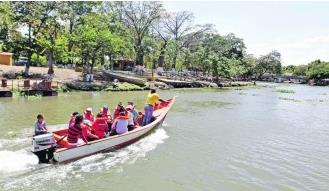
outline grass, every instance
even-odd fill
[[[274,90],[273,92],[282,93],[290,94],[294,94],[296,92],[292,90],[282,89],[276,89],[278,90]]]
[[[141,87],[136,85],[125,82],[121,83],[119,83],[118,82],[117,87],[115,87],[111,86],[105,89],[105,91],[132,91],[143,90],[145,89]]]

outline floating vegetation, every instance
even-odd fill
[[[58,93],[62,94],[60,93],[65,93],[70,91],[70,89],[65,85],[61,85],[60,87],[59,85],[58,91],[57,89]]]
[[[261,83],[263,84],[258,84],[255,86],[266,88],[274,88],[279,87],[277,85],[269,84],[265,84]]]
[[[301,102],[301,100],[299,100],[291,98],[283,97],[279,97],[280,100],[284,100],[296,102]]]
[[[190,104],[189,105],[193,107],[207,107],[205,108],[214,107],[218,108],[220,107],[224,107],[232,104],[231,102],[217,101],[192,101],[188,103]]]
[[[19,97],[20,96],[20,92],[16,89],[14,89],[12,93],[13,93],[13,97]]]
[[[273,91],[273,92],[282,93],[293,94],[296,92],[292,90],[282,89],[278,89]]]
[[[109,87],[104,90],[106,91],[133,91],[144,90],[144,88],[136,85],[125,82],[121,83],[119,83],[115,86],[109,86]]]
[[[32,96],[27,96],[27,99],[30,100],[34,101],[35,100],[39,100],[43,97],[40,95],[34,95]]]

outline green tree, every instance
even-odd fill
[[[300,65],[296,66],[293,72],[294,75],[302,76],[306,76],[307,70],[308,70],[308,66],[306,65]]]
[[[61,19],[64,23],[66,27],[66,30],[62,32],[64,32],[67,39],[68,40],[67,45],[67,59],[68,64],[73,64],[73,60],[77,57],[77,53],[74,50],[74,36],[77,29],[77,28],[83,24],[82,16],[83,16],[92,12],[96,7],[100,5],[100,2],[91,2],[64,1],[59,3],[61,7],[58,11]]]
[[[306,73],[308,78],[311,79],[322,79],[329,78],[329,62],[324,62],[320,60],[316,60],[308,64],[308,69]]]
[[[258,78],[261,78],[265,73],[272,74],[276,74],[276,75],[281,73],[281,55],[280,53],[276,51],[273,51],[263,56],[261,56],[257,59],[257,63],[255,69],[255,73],[256,73]]]
[[[27,29],[27,40],[22,43],[28,59],[25,69],[25,75],[29,76],[29,70],[31,63],[31,59],[33,52],[36,52],[38,47],[36,40],[36,36],[38,36],[45,26],[47,22],[52,16],[50,13],[52,13],[56,7],[54,2],[38,2],[19,1],[15,2],[11,2],[12,10],[16,13],[14,20],[17,24]]]
[[[147,51],[147,47],[144,42],[145,38],[149,32],[150,28],[155,21],[155,20],[159,18],[163,9],[162,4],[158,2],[154,1],[148,2],[147,1],[141,2],[134,2],[131,1],[127,2],[118,2],[116,5],[117,10],[123,13],[122,16],[123,21],[132,34],[134,41],[134,48],[136,56],[136,65],[143,65],[144,60],[144,56]]]
[[[107,17],[103,14],[91,13],[82,17],[83,23],[79,28],[77,33],[75,37],[77,42],[79,43],[79,50],[84,64],[87,68],[87,73],[91,74],[93,73],[93,69],[97,62],[101,63],[105,54],[109,52],[118,52],[119,45],[122,43],[121,37],[111,32],[109,26],[106,21]]]
[[[15,13],[11,11],[10,2],[0,2],[0,51],[10,51],[11,47],[12,45],[13,47],[13,43],[15,36],[19,36],[19,32],[17,30],[16,32],[17,26],[17,25],[14,21],[14,19]]]

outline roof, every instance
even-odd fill
[[[5,52],[0,52],[0,55],[13,55],[13,53]]]

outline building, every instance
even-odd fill
[[[1,65],[5,65],[12,66],[13,62],[12,55],[13,55],[12,53],[4,52],[0,52],[0,63]]]
[[[129,70],[131,71],[135,66],[135,61],[131,59],[122,57],[118,59],[116,59],[114,60],[114,64],[113,66],[114,70],[127,70],[125,71]]]

